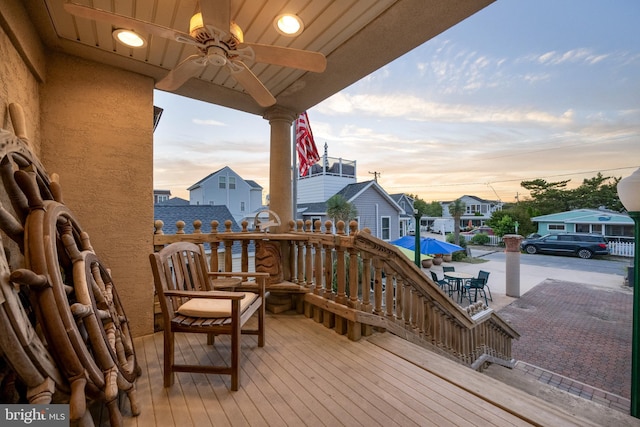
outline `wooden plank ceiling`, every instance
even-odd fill
[[[251,70],[277,99],[278,105],[297,111],[303,111],[374,71],[489,4],[494,0],[271,0],[262,1],[230,0],[230,18],[241,27],[247,42],[295,48],[323,53],[327,58],[327,70],[321,74],[254,62],[247,64]],[[196,47],[155,36],[147,35],[148,44],[140,49],[127,48],[115,41],[112,35],[115,25],[73,16],[64,9],[64,0],[24,0],[41,37],[49,48],[150,76],[159,81],[182,60],[198,51]],[[199,9],[198,0],[72,0],[77,3],[164,26],[188,33],[189,20]],[[208,65],[198,78],[193,78],[174,93],[256,114],[265,113],[233,78],[225,67]],[[304,22],[304,31],[297,37],[286,37],[279,34],[274,27],[274,18],[284,12],[297,14]]]

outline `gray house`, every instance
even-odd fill
[[[399,220],[399,225],[400,237],[407,235],[415,230],[415,218],[413,212],[413,206],[414,200],[405,193],[396,193],[389,196],[399,205],[402,210]]]
[[[226,206],[233,216],[236,222],[240,222],[262,207],[262,187],[254,181],[250,180],[245,180],[236,173],[230,167],[226,166],[224,168],[212,173],[191,186],[187,189],[190,193],[190,205],[222,205]]]
[[[365,182],[349,184],[336,194],[343,196],[347,201],[355,206],[358,212],[357,220],[360,228],[369,228],[374,236],[387,241],[396,239],[400,237],[400,217],[404,210],[394,201],[394,199],[374,180]],[[327,206],[326,202],[298,203],[297,210],[299,219],[315,221],[319,220],[323,223],[330,219],[327,215]]]

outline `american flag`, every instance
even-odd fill
[[[305,176],[312,165],[319,161],[320,157],[314,140],[309,122],[307,113],[303,112],[298,118],[295,123],[296,129],[296,144],[298,156],[298,160],[299,176]]]

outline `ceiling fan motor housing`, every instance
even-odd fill
[[[221,47],[216,45],[212,45],[207,47],[206,57],[209,64],[216,66],[224,66],[227,62],[227,52]]]

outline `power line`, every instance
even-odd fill
[[[625,167],[586,171],[582,171],[562,174],[550,175],[540,177],[528,178],[518,178],[503,180],[491,181],[490,183],[484,182],[459,183],[439,184],[434,184],[411,186],[414,187],[420,188],[443,187],[463,186],[476,185],[484,185],[509,182],[528,181],[539,179],[546,179],[551,178],[585,174],[630,169],[638,169],[640,166],[631,166]],[[401,186],[391,186],[388,188],[399,188],[406,187],[406,185]]]

